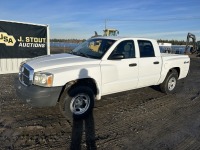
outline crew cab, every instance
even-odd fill
[[[50,55],[33,58],[22,63],[20,67],[19,76],[19,80],[17,83],[17,92],[23,100],[33,106],[41,107],[58,105],[62,113],[71,118],[77,118],[86,116],[92,110],[95,100],[100,100],[102,96],[110,94],[149,86],[156,85],[160,85],[161,91],[167,94],[175,93],[178,80],[186,77],[187,76],[190,64],[190,59],[187,55],[167,54],[161,53],[158,44],[156,40],[144,38],[105,37],[97,37],[89,39],[81,44],[69,53]]]

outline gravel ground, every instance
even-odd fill
[[[192,58],[191,61],[190,73],[186,79],[179,82],[180,91],[172,95],[166,95],[161,93],[157,87],[150,87],[124,92],[103,97],[101,101],[96,101],[93,113],[87,119],[70,122],[63,117],[55,107],[39,109],[40,108],[33,108],[21,102],[15,93],[14,82],[17,78],[17,74],[4,75],[0,75],[0,149],[23,149],[27,150],[34,149],[59,149],[63,150],[68,149],[110,149],[117,150],[158,149],[174,149],[178,150],[189,149],[200,149],[200,58]]]

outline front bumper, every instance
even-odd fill
[[[29,86],[25,86],[20,82],[17,79],[15,84],[16,88],[16,92],[20,99],[29,104],[32,106],[38,107],[55,106],[57,102],[61,92],[62,88],[63,87],[42,87],[34,85]]]

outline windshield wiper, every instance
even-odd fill
[[[85,57],[90,58],[87,54],[80,52],[79,53],[80,55]]]
[[[70,50],[69,54],[78,55],[79,57],[79,53],[71,51]]]
[[[81,56],[85,57],[90,58],[87,54],[80,52],[75,52],[71,51],[68,53],[75,55]]]

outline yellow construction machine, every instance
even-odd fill
[[[105,29],[104,31],[103,29],[103,36],[117,36],[119,33],[119,31],[115,29]],[[95,30],[95,35],[91,37],[95,37],[102,36],[102,35],[98,35],[98,34]]]
[[[107,29],[103,30],[104,32],[103,36],[117,36],[119,33],[119,31],[115,29]]]

